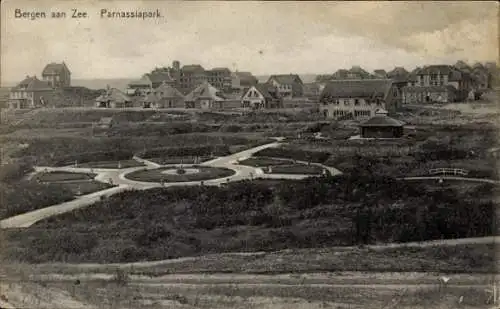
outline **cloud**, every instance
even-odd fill
[[[274,72],[311,72],[326,73],[354,65],[389,69],[395,65],[408,66],[439,62],[454,62],[458,59],[492,60],[498,57],[496,12],[498,5],[494,2],[261,2],[222,2],[97,1],[11,1],[2,4],[2,19],[1,71],[3,80],[15,80],[42,70],[47,62],[64,60],[70,65],[75,78],[139,76],[156,66],[169,65],[175,58],[184,64],[199,63],[206,67],[224,66],[252,71],[256,74],[266,74]],[[13,19],[13,8],[56,10],[68,10],[75,8],[88,11],[90,18],[77,21],[71,19],[30,21]],[[139,20],[101,19],[98,12],[103,8],[111,10],[159,9],[165,18],[155,20]]]

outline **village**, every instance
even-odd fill
[[[0,94],[0,308],[81,309],[431,309],[499,309],[499,191],[498,96],[499,87],[497,3],[457,1],[440,2],[328,1],[105,1],[89,5],[83,1],[56,1],[51,4],[19,0],[2,3],[2,57]]]
[[[326,252],[316,271],[340,267],[343,272],[359,268],[359,256],[370,255],[365,270],[404,271],[424,268],[427,272],[446,273],[464,270],[489,273],[495,265],[495,193],[500,180],[495,166],[499,149],[496,145],[496,66],[491,63],[469,65],[461,60],[453,65],[424,65],[409,71],[399,66],[388,72],[378,70],[370,73],[357,66],[328,75],[317,75],[314,81],[304,82],[298,74],[274,74],[261,81],[249,72],[232,72],[226,68],[205,69],[200,65],[182,65],[175,60],[170,67],[156,68],[137,80],[130,80],[126,88],[91,89],[72,85],[70,67],[64,62],[47,64],[40,77],[28,76],[4,96],[1,120],[2,159],[1,180],[4,199],[0,213],[0,226],[10,245],[5,250],[5,266],[14,261],[25,263],[131,263],[198,256],[212,253],[249,252],[305,248],[304,259],[320,247],[355,246],[345,259]],[[474,301],[494,305],[498,297],[488,274],[478,279],[453,278],[446,297],[440,294],[450,277],[437,277],[436,286],[426,289],[430,299],[455,305]],[[164,271],[160,269],[126,270],[117,275],[111,267],[103,271],[115,288],[127,292],[132,286],[115,280],[132,280],[145,272]],[[407,249],[422,257],[399,264],[375,264],[392,254],[406,260]],[[300,271],[303,267],[290,256],[290,265],[279,266],[269,259],[266,267],[285,267],[284,271]],[[229,272],[242,258],[234,257],[214,269]],[[72,289],[73,297],[81,297],[94,283]],[[435,263],[436,249],[454,263]],[[426,245],[441,239],[454,250]],[[459,285],[479,287],[471,297]],[[194,300],[181,288],[182,301],[192,305]],[[53,275],[44,266],[36,271],[37,276]],[[387,243],[400,249],[382,247],[374,254],[371,249]],[[326,294],[320,297],[323,301],[338,301]],[[125,301],[140,305],[138,299]],[[372,301],[380,301],[376,292]],[[190,269],[203,266],[189,264]],[[63,267],[57,273],[70,271]],[[107,300],[120,303],[126,300]],[[92,303],[103,301],[98,297]]]

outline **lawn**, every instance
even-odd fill
[[[271,171],[267,168],[263,169],[266,173],[281,174],[296,174],[315,175],[322,174],[324,169],[322,167],[315,165],[295,164],[291,164],[293,165],[284,165],[272,166]]]
[[[144,164],[135,160],[123,160],[119,161],[101,161],[78,164],[78,167],[87,168],[100,168],[109,169],[128,168],[135,167],[144,166]]]
[[[162,173],[164,171],[179,168],[177,167],[171,167],[149,170],[144,170],[136,171],[126,175],[126,178],[133,180],[145,182],[155,182],[159,183],[163,181],[164,182],[184,182],[199,181],[222,178],[231,176],[235,173],[232,169],[209,167],[197,166],[199,167],[193,167],[199,170],[199,173],[190,174],[174,175]]]
[[[70,190],[75,196],[88,194],[107,189],[113,187],[113,185],[91,180],[93,181],[89,181],[75,182],[61,184]]]
[[[34,175],[33,180],[41,182],[61,182],[74,181],[85,180],[89,181],[95,178],[96,174],[79,173],[67,172],[63,172],[58,171],[54,172],[42,172]]]
[[[278,159],[269,157],[252,157],[242,161],[239,161],[239,164],[248,166],[257,167],[265,167],[270,166],[285,165],[293,163],[293,160],[282,159]]]

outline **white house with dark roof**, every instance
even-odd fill
[[[68,87],[71,86],[71,73],[65,62],[59,63],[54,63],[54,62],[45,66],[42,72],[42,80],[48,82],[51,87],[56,88]]]
[[[350,80],[338,80],[327,82],[323,90],[320,95],[320,109],[325,118],[338,119],[360,119],[373,117],[378,109],[383,109],[393,111],[398,107],[400,98],[400,93],[397,87],[393,84],[392,80],[386,79],[372,79]]]
[[[303,88],[303,83],[299,75],[295,74],[284,74],[280,75],[271,75],[266,83],[277,88],[279,95],[283,98],[302,97],[304,89]]]
[[[48,102],[46,100],[49,95],[53,92],[53,87],[48,81],[44,81],[40,80],[35,76],[28,76],[16,86],[10,90],[8,102],[7,103],[9,108],[14,109],[24,109],[41,107],[46,106]]]
[[[283,107],[283,100],[279,96],[278,92],[276,88],[270,85],[266,84],[259,84],[252,86],[246,91],[244,93],[241,99],[241,108],[258,109],[262,109],[279,108]]]

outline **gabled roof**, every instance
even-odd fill
[[[385,98],[393,83],[391,79],[363,79],[359,80],[350,79],[346,80],[336,80],[327,82],[323,90],[320,95],[320,100],[331,98]]]
[[[302,80],[300,79],[299,75],[295,74],[282,74],[278,75],[271,75],[268,80],[269,81],[271,81],[273,79],[277,81],[278,83],[283,84],[291,84],[298,83],[303,84]]]
[[[116,88],[110,88],[105,93],[101,95],[97,98],[95,100],[99,102],[104,102],[111,101],[120,103],[129,102],[131,101],[130,97],[118,89]]]
[[[60,63],[55,63],[53,62],[47,65],[46,65],[42,72],[42,75],[51,75],[58,74],[64,71],[70,72],[68,68],[64,62]]]
[[[279,98],[277,94],[276,88],[268,84],[257,84],[244,91],[243,97],[250,89],[255,88],[264,98],[269,99],[277,99]]]
[[[194,101],[198,99],[208,99],[216,101],[224,101],[225,99],[222,95],[220,91],[207,82],[204,82],[188,94],[185,98],[186,101]]]
[[[196,64],[193,64],[189,65],[185,65],[180,69],[185,72],[190,72],[205,71],[205,69],[200,65]]]
[[[17,86],[12,89],[14,91],[24,90],[29,91],[38,91],[51,90],[53,89],[48,82],[40,80],[35,76],[30,77],[28,75],[24,80],[20,82]]]
[[[182,93],[179,90],[172,86],[166,83],[163,83],[157,87],[154,91],[155,94],[162,98],[173,98],[184,97]]]
[[[161,100],[161,99],[182,98],[184,97],[182,93],[180,91],[173,87],[165,83],[162,83],[161,85],[157,87],[154,91],[145,96],[142,100],[144,102],[157,102]]]

